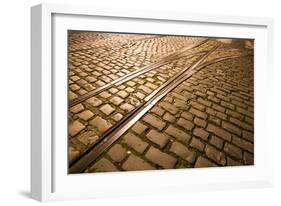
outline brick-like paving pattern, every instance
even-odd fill
[[[243,56],[252,53],[252,49],[246,49],[240,40],[233,44],[224,44],[209,56],[204,62],[227,56],[242,56],[232,59],[224,60],[207,66],[183,82],[162,99],[129,129],[126,133],[87,168],[85,172],[120,171],[180,168],[245,165],[252,165],[254,160],[253,89],[253,56]],[[165,56],[202,42],[204,38],[170,36],[119,34],[87,32],[69,32],[69,97],[70,101],[76,98],[142,67],[161,60]],[[167,63],[137,77],[132,78],[118,86],[115,86],[69,108],[69,157],[70,161],[74,160],[99,140],[105,132],[111,128],[138,106],[143,103],[146,97],[178,73],[200,59],[201,54],[189,56],[188,55],[210,50],[221,43],[214,39],[195,48],[183,51],[178,58],[174,58]]]

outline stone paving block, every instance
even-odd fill
[[[179,111],[177,107],[169,103],[165,102],[159,102],[161,103],[157,104],[167,111],[173,114],[175,114]]]
[[[187,130],[191,131],[193,129],[194,125],[193,123],[189,121],[184,119],[185,118],[179,118],[179,121],[178,119],[177,124]]]
[[[168,143],[169,137],[163,133],[157,131],[153,129],[149,131],[146,136],[148,139],[155,143],[161,148],[162,148]]]
[[[88,81],[90,83],[92,83],[98,80],[94,77],[92,76],[88,76],[85,78],[87,82]]]
[[[135,89],[131,87],[127,87],[125,90],[129,93],[132,93]]]
[[[73,160],[79,156],[80,152],[74,148],[73,147],[69,147],[68,152],[68,156],[70,160]]]
[[[110,102],[112,102],[114,105],[119,106],[124,100],[123,99],[117,96],[116,96],[112,98],[111,97]]]
[[[195,148],[200,151],[203,152],[205,147],[205,144],[203,143],[198,139],[194,137],[193,137],[190,144],[191,147]]]
[[[137,84],[136,83],[132,81],[128,81],[127,83],[126,81],[126,84],[132,87],[133,87]]]
[[[92,131],[85,131],[87,132],[83,132],[83,133],[78,135],[77,138],[77,139],[85,145],[88,146],[86,145],[91,145],[97,141],[99,137]]]
[[[119,144],[115,144],[108,152],[107,154],[116,162],[121,162],[127,155],[127,150],[124,148]]]
[[[79,118],[84,120],[85,121],[89,120],[90,118],[94,116],[94,115],[90,110],[86,110],[84,111],[80,113],[79,112],[79,116],[78,114]]]
[[[160,130],[162,130],[166,125],[166,123],[159,118],[154,116],[150,114],[147,114],[141,119],[150,125]]]
[[[117,122],[121,120],[123,117],[123,115],[119,113],[117,113],[113,115],[112,118],[114,120]]]
[[[127,160],[123,163],[122,168],[125,170],[129,171],[144,170],[150,170],[155,169],[154,167],[149,164],[149,163],[138,157],[132,154],[131,154]]]
[[[253,112],[247,110],[239,107],[237,105],[237,108],[236,108],[238,112],[242,114],[251,117],[249,118],[253,118]]]
[[[210,144],[211,144],[216,147],[220,149],[224,148],[223,147],[223,140],[222,140],[219,138],[213,135],[210,140]]]
[[[94,90],[96,88],[90,84],[84,84],[82,87],[89,92],[90,91]]]
[[[158,115],[158,116],[162,116],[164,113],[166,111],[157,106],[156,106],[152,108],[151,111],[152,112]]]
[[[78,104],[70,108],[70,111],[75,114],[80,112],[84,110],[84,106],[82,104]]]
[[[81,79],[75,82],[80,86],[84,86],[82,85],[89,83],[83,79]]]
[[[225,154],[221,152],[213,147],[209,145],[206,145],[205,152],[208,158],[209,158],[216,162],[217,164],[224,165],[226,164],[226,159]]]
[[[134,94],[136,96],[140,99],[144,99],[145,97],[145,95],[143,93],[139,92],[138,92]]]
[[[86,102],[94,106],[95,107],[97,107],[101,105],[102,103],[103,102],[99,99],[95,97],[92,97],[88,99],[87,98]]]
[[[87,90],[81,89],[78,91],[79,95],[83,95],[89,92],[85,91]]]
[[[243,164],[237,161],[232,159],[233,158],[227,157],[227,166],[238,166]]]
[[[211,107],[212,102],[211,104],[211,102],[206,100],[202,98],[198,98],[198,100],[197,101],[202,104],[208,107]]]
[[[223,107],[217,104],[212,104],[212,108],[220,112],[224,113],[226,109]]]
[[[147,152],[145,156],[148,159],[158,165],[163,167],[164,168],[168,169],[170,168],[174,168],[175,165],[177,161],[177,159],[157,149],[152,146],[151,146]]]
[[[163,117],[163,119],[171,123],[174,123],[176,120],[175,116],[172,115],[168,112],[166,112]]]
[[[149,144],[143,141],[138,137],[135,135],[131,133],[129,133],[127,134],[123,137],[123,142],[125,143],[141,154],[142,154],[147,147],[148,145]]]
[[[194,117],[195,116],[190,113],[185,111],[181,113],[181,117],[182,117],[188,120],[192,121]]]
[[[230,155],[236,158],[241,159],[242,159],[242,150],[238,147],[234,145],[227,142],[226,142],[224,146],[224,151]]]
[[[167,129],[164,131],[168,134],[172,136],[178,140],[184,142],[184,143],[188,143],[189,139],[190,141],[191,136],[187,133],[183,131],[182,130],[175,127],[171,125],[169,125]]]
[[[112,124],[106,120],[105,120],[102,118],[98,116],[97,115],[94,119],[89,122],[89,124],[97,128],[100,132],[104,132],[108,130],[108,129],[112,127]]]
[[[195,116],[194,122],[197,126],[205,128],[203,127],[206,127],[207,123],[206,121],[200,118],[196,117]]]
[[[91,166],[89,170],[91,171],[100,172],[107,172],[118,171],[118,168],[108,160],[104,158],[103,158],[98,161],[92,166]]]
[[[225,107],[229,109],[234,110],[235,108],[235,106],[233,104],[226,102],[222,100],[221,102],[221,106]]]
[[[78,76],[71,76],[70,78],[72,81],[76,81],[80,79],[80,77]]]
[[[199,110],[195,109],[191,107],[189,111],[191,113],[198,117],[203,119],[207,119],[207,114]]]
[[[100,112],[101,110],[104,114],[109,115],[114,111],[116,110],[108,104],[106,104],[100,107]]]
[[[222,124],[222,128],[223,128],[227,130],[228,130],[228,131],[240,136],[242,132],[242,130],[238,127],[232,124],[225,121],[223,121]]]
[[[80,122],[77,120],[73,122],[69,125],[69,133],[71,136],[75,136],[77,134],[86,127],[84,126],[86,125],[84,125]]]
[[[185,102],[186,102],[190,99],[186,97],[177,93],[173,92],[172,91],[171,96],[172,96]]]
[[[148,82],[144,85],[146,86],[153,90],[157,89],[158,87],[158,86],[153,84],[149,82]]]
[[[212,124],[208,124],[207,128],[206,130],[220,137],[225,140],[230,141],[231,141],[231,134],[225,130]]]
[[[116,94],[123,98],[126,98],[129,94],[127,92],[123,91],[120,91]]]
[[[194,108],[203,112],[205,110],[205,106],[197,102],[193,101],[189,103],[191,104],[190,105]]]
[[[242,137],[247,140],[251,142],[255,141],[254,140],[254,136],[253,132],[249,132],[244,130],[242,132]]]
[[[198,157],[194,166],[195,168],[210,167],[216,167],[217,165],[207,159],[200,156],[201,157]]]
[[[208,96],[207,99],[215,103],[219,103],[220,101],[221,100],[213,96]]]
[[[138,122],[140,121],[136,122],[134,126],[133,125],[132,130],[138,134],[142,134],[148,127],[140,122]]]
[[[137,88],[148,94],[150,94],[153,90],[143,85],[142,85]]]
[[[226,114],[231,116],[240,120],[243,120],[244,118],[244,116],[239,113],[238,112],[227,109],[226,112]]]
[[[254,158],[253,154],[247,153],[249,152],[244,152],[243,155],[243,159],[245,163],[245,164],[249,165],[253,165],[254,163]]]
[[[216,116],[221,119],[223,120],[227,120],[227,115],[224,113],[220,112],[216,112]]]
[[[218,96],[216,97],[227,102],[231,101],[230,100],[230,98],[226,96],[219,93],[220,94],[215,95]]]
[[[115,88],[110,88],[109,91],[110,93],[114,94],[118,92],[119,90]]]
[[[78,97],[74,92],[70,91],[69,92],[69,97],[68,95],[70,101],[71,100],[72,100]]]
[[[125,111],[127,113],[128,113],[135,109],[136,108],[132,105],[127,103],[125,103],[121,105],[120,108],[121,109]]]
[[[106,99],[112,96],[111,95],[109,92],[105,91],[103,92],[102,92],[98,95]]]
[[[235,118],[230,117],[229,121],[238,126],[246,130],[248,130],[253,131],[253,127],[250,125]]]
[[[80,85],[79,87],[77,84],[73,84],[69,86],[72,91],[76,91],[80,89]]]
[[[194,163],[196,155],[196,153],[188,148],[182,144],[178,142],[173,142],[171,146],[169,151],[174,153],[177,154],[177,155],[191,163]]]
[[[198,137],[202,139],[203,140],[207,141],[208,139],[209,133],[205,130],[201,128],[196,127],[193,131],[193,134]]]
[[[255,152],[254,151],[254,145],[251,143],[243,139],[236,136],[233,136],[232,141],[232,143],[238,146],[244,150],[246,150],[250,152],[251,153]]]

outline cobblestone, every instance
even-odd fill
[[[100,109],[104,114],[109,115],[110,114],[114,111],[116,110],[108,104],[106,104],[107,105],[103,105],[101,108],[100,106]]]
[[[126,149],[121,146],[120,144],[118,144],[114,145],[109,151],[108,154],[111,158],[112,159],[116,162],[120,162],[126,157],[127,153]]]
[[[219,151],[213,147],[208,145],[207,145],[205,150],[206,152],[207,157],[211,159],[217,163],[217,164],[224,165],[226,164],[226,161],[225,154]]]
[[[102,118],[98,116],[97,115],[94,119],[89,122],[92,126],[96,127],[100,132],[104,132],[108,130],[111,126],[112,128],[112,124]]]
[[[171,125],[169,125],[169,127],[164,131],[168,134],[172,136],[178,140],[184,142],[184,143],[188,143],[189,139],[190,141],[191,136],[183,131]]]
[[[200,156],[197,160],[194,167],[196,168],[205,167],[213,167],[218,166],[207,159]]]
[[[143,141],[138,137],[135,135],[131,133],[129,133],[124,136],[123,141],[125,143],[141,154],[142,154],[147,147],[148,145],[149,144]]]
[[[239,148],[231,144],[227,143],[226,143],[224,147],[224,151],[234,157],[240,159],[242,158],[242,150]]]
[[[197,149],[198,150],[202,152],[204,151],[205,144],[201,142],[201,141],[196,138],[193,137],[191,141],[190,146]]]
[[[180,118],[177,122],[177,124],[185,129],[190,131],[191,130],[193,129],[194,125],[193,123],[189,121],[184,119],[185,118]]]
[[[182,144],[178,142],[173,142],[171,146],[170,151],[181,157],[181,158],[186,160],[191,163],[194,163],[196,155],[196,153],[188,148]]]
[[[160,119],[150,114],[147,114],[143,119],[145,122],[158,129],[161,130],[166,126],[166,123]]]
[[[151,146],[147,153],[146,153],[145,157],[156,164],[162,166],[162,167],[167,169],[169,168],[173,168],[175,165],[177,161],[176,158],[173,157]]]
[[[119,106],[124,100],[119,97],[115,96],[116,97],[111,98],[110,103],[111,101],[114,105]]]
[[[158,145],[162,148],[163,147],[167,144],[169,139],[166,135],[155,130],[150,130],[146,136],[147,138]]]
[[[223,129],[214,125],[210,124],[208,124],[207,129],[210,133],[211,132],[216,135],[220,137],[225,140],[230,141],[231,141],[231,134]]]
[[[142,134],[148,127],[141,123],[142,122],[137,122],[132,128],[132,130],[138,134]]]
[[[179,85],[160,100],[123,135],[107,150],[89,166],[86,172],[154,169],[196,167],[247,165],[254,163],[254,139],[253,130],[254,126],[253,83],[253,58],[249,55],[244,57],[226,60],[212,64],[195,73]],[[200,56],[187,57],[186,55],[204,51],[209,51],[219,43],[214,38],[196,48],[187,50],[174,59],[163,58],[168,55],[199,42],[198,38],[169,36],[121,34],[90,32],[70,32],[69,43],[69,102],[83,95],[130,73],[156,63],[157,67],[153,69],[116,86],[115,85],[85,100],[69,109],[69,160],[73,160],[101,138],[104,133],[114,126],[141,104],[145,102],[146,97],[185,68],[187,68],[198,60]],[[251,54],[252,51],[231,45],[223,45],[210,55],[205,62],[221,57],[234,55]],[[161,67],[161,61],[167,61]]]
[[[84,110],[84,108],[82,104],[78,104],[70,108],[70,111],[73,113],[78,113]]]
[[[79,117],[79,118],[83,119],[85,121],[89,120],[90,118],[94,116],[94,115],[90,110],[86,110],[82,112],[78,115]]]
[[[71,136],[75,136],[77,134],[86,127],[82,124],[82,123],[77,120],[75,121],[74,122],[70,124],[69,129],[69,133]]]
[[[143,160],[140,158],[134,155],[130,155],[128,159],[126,160],[122,166],[123,169],[128,171],[145,170],[149,170],[156,169],[148,163]]]
[[[107,172],[118,171],[117,167],[108,160],[104,158],[102,158],[91,167],[90,166],[89,171],[94,172],[92,171],[97,172]]]

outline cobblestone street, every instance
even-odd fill
[[[155,169],[188,168],[250,165],[254,165],[254,87],[253,40],[206,38],[179,36],[147,35],[69,31],[68,35],[69,95],[69,161],[70,173],[148,170]]]

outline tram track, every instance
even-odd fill
[[[195,48],[199,47],[209,41],[209,39],[206,39],[195,45],[189,46],[191,47],[186,47],[181,50],[177,52],[175,52],[165,57],[164,57],[158,61],[149,65],[125,75],[107,84],[87,93],[76,98],[69,102],[69,107],[75,106],[76,105],[110,88],[114,86],[118,86],[125,82],[130,80],[136,77],[146,73],[169,63],[170,61],[178,59],[184,57],[192,57],[197,55],[201,55],[202,53],[206,53],[206,51],[200,51],[195,53],[187,54],[189,55],[184,55],[185,52],[191,49],[195,49]]]
[[[203,54],[199,60],[195,62],[190,66],[184,69],[179,73],[155,90],[145,98],[143,103],[138,106],[132,111],[124,118],[102,135],[98,142],[97,142],[81,154],[79,158],[69,164],[69,173],[80,173],[82,172],[116,141],[134,124],[160,100],[172,90],[176,87],[181,83],[199,71],[203,68],[210,64],[230,58],[235,58],[238,56],[226,56],[228,57],[214,59],[213,61],[203,63],[209,55],[215,51],[219,46],[216,46],[205,54]]]

